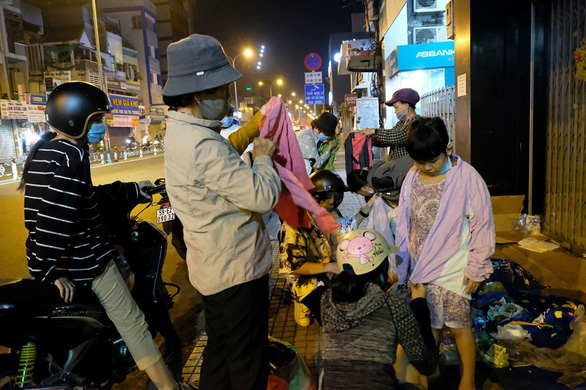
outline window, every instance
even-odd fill
[[[151,76],[152,84],[159,85],[159,80],[158,73],[156,72],[151,72]]]
[[[142,29],[142,18],[139,14],[138,16],[132,16],[132,23],[133,29]]]

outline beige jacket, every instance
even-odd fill
[[[267,274],[271,266],[271,252],[269,238],[262,220],[262,214],[267,213],[276,205],[281,189],[281,182],[269,156],[259,156],[251,169],[243,162],[235,148],[217,132],[212,129],[220,129],[220,122],[200,119],[188,114],[170,111],[165,140],[165,168],[166,184],[171,203],[184,228],[189,278],[194,287],[203,295],[212,295],[239,284],[257,279]]]

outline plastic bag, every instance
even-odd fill
[[[521,214],[519,217],[513,219],[512,228],[516,231],[522,234],[527,235],[536,235],[540,234],[541,227],[540,222],[540,216],[534,215]]]
[[[269,361],[271,373],[285,380],[288,385],[290,390],[315,390],[315,386],[311,378],[311,375],[306,365],[297,352],[294,346],[281,340],[269,337]]]

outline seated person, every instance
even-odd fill
[[[337,262],[342,272],[334,279],[332,287],[325,292],[321,299],[321,316],[323,327],[323,389],[398,389],[398,383],[393,369],[398,343],[402,345],[412,364],[425,376],[433,373],[437,364],[437,352],[430,324],[429,311],[426,301],[426,287],[422,284],[410,284],[412,299],[410,306],[401,298],[386,292],[384,287],[387,281],[388,269],[387,256],[399,248],[390,246],[378,232],[367,229],[358,229],[346,235],[337,250]]]

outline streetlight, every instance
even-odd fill
[[[291,92],[291,96],[294,97],[296,96],[296,93],[295,92]]]
[[[238,57],[242,55],[249,58],[253,56],[253,52],[251,49],[247,48],[242,52],[236,55],[233,59],[231,57],[227,56],[230,60],[232,60],[232,65],[234,69],[236,69],[235,62]],[[236,112],[239,112],[239,107],[237,90],[237,86],[236,81],[234,81],[235,97],[236,108]]]
[[[258,85],[262,87],[266,82],[269,86],[269,93],[271,98],[273,95],[273,81],[271,80],[267,81],[264,82],[259,80]],[[282,79],[278,79],[274,81],[277,85],[282,86],[284,82]],[[280,98],[280,95],[279,96]]]
[[[290,100],[289,99],[288,104],[292,104],[292,101]]]

